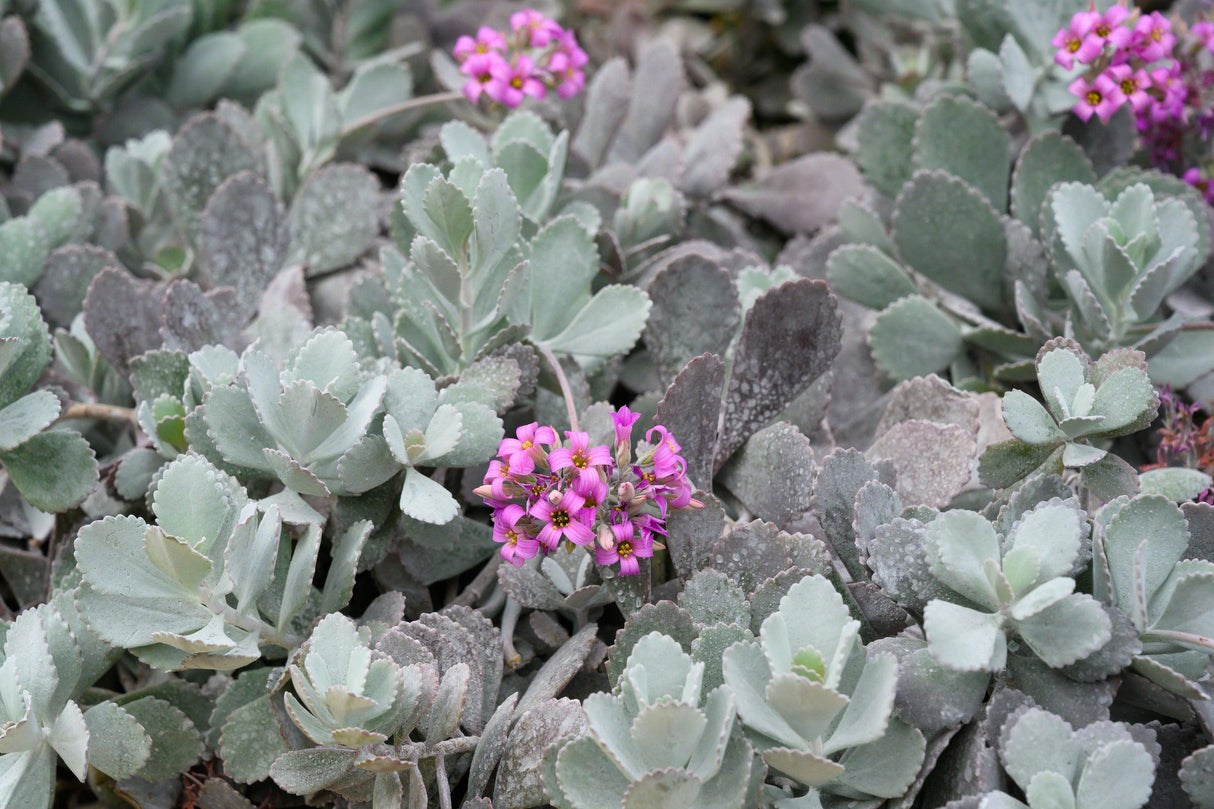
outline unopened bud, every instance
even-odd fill
[[[617,496],[621,505],[626,505],[632,501],[635,495],[635,487],[630,481],[624,481],[619,486],[617,490]]]
[[[600,525],[597,536],[597,542],[600,547],[605,550],[611,549],[614,545],[614,536],[610,528],[606,525]]]
[[[486,484],[473,489],[473,493],[482,498],[485,499],[492,497],[492,490],[490,485]]]
[[[550,504],[554,506],[559,505],[563,498],[563,493],[556,489],[554,489],[548,493],[547,498]]]

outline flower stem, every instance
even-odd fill
[[[362,128],[403,112],[427,106],[455,101],[464,98],[463,94],[457,91],[451,91],[412,98],[406,101],[387,107],[378,110],[348,123],[340,129],[339,137],[343,138]]]
[[[137,427],[138,423],[134,409],[99,403],[74,403],[64,411],[59,420],[84,418],[120,422],[127,422]]]
[[[509,670],[513,670],[521,660],[521,656],[514,647],[513,640],[513,634],[519,617],[521,613],[521,605],[512,598],[508,598],[501,619],[501,633],[503,654],[504,660]]]
[[[535,347],[549,364],[559,384],[565,403],[570,424],[571,430],[579,432],[579,425],[576,407],[568,380],[557,358],[548,347],[537,343]]]

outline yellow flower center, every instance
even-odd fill
[[[618,544],[616,549],[619,556],[623,558],[626,558],[632,555],[634,551],[632,544],[628,541],[623,541]]]
[[[552,513],[551,518],[551,524],[558,529],[562,529],[567,527],[571,524],[571,519],[568,513],[563,510],[557,510]]]
[[[1091,89],[1087,94],[1086,98],[1089,105],[1094,106],[1098,105],[1102,98],[1101,94],[1097,91]]]

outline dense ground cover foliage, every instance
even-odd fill
[[[1214,261],[1212,257],[1214,9],[1200,0],[1140,8],[1066,0],[848,0],[687,0],[526,4],[503,0],[0,0],[0,807],[463,809],[1121,809],[1214,806]]]

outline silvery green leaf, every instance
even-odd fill
[[[951,589],[973,602],[993,610],[998,608],[1000,604],[993,585],[986,573],[986,564],[993,562],[997,570],[1001,557],[998,538],[992,526],[985,518],[973,512],[959,510],[944,513],[928,524],[925,535],[925,547],[930,568],[934,577]]]
[[[1111,623],[1098,602],[1085,594],[1073,594],[1033,616],[1017,620],[1016,627],[1018,634],[1046,664],[1056,668],[1074,663],[1102,647],[1111,638]]]
[[[379,184],[375,176],[362,166],[344,163],[325,166],[309,176],[296,195],[288,215],[288,225],[291,236],[290,259],[306,264],[308,276],[347,266],[367,250],[378,231]]]
[[[989,311],[1001,312],[1011,307],[1002,274],[1007,249],[1006,236],[996,210],[981,193],[955,177],[942,171],[918,171],[898,196],[893,217],[893,238],[906,265],[949,290],[961,295]],[[952,249],[940,252],[937,248],[942,238],[947,238]],[[949,224],[947,236],[938,228],[946,220]],[[1005,185],[1007,174],[1005,169],[999,169]]]
[[[585,807],[589,809],[605,809],[616,806],[622,806],[630,781],[626,774],[620,771],[609,755],[590,736],[583,736],[561,746],[555,762],[559,793],[549,796],[556,800],[561,800],[564,807]],[[545,782],[546,792],[552,785],[546,777]]]
[[[248,52],[247,44],[237,33],[218,31],[204,35],[193,41],[175,65],[165,94],[178,108],[190,108],[206,106],[221,93],[225,85],[241,66]]]
[[[1200,809],[1207,809],[1214,804],[1214,747],[1207,746],[1188,756],[1184,761],[1180,770],[1179,777],[1186,794]]]
[[[275,760],[270,771],[270,776],[276,784],[289,793],[297,795],[309,795],[319,791],[336,782],[352,770],[358,750],[342,747],[319,747],[308,749],[286,751]]]
[[[1054,419],[1037,400],[1022,391],[1012,390],[1005,394],[1002,400],[1003,418],[1008,427],[1016,438],[1034,445],[1054,445],[1066,437],[1058,427]]]
[[[413,83],[412,72],[407,64],[388,62],[368,62],[359,65],[345,87],[338,93],[337,100],[344,129],[348,130],[361,120],[380,114],[385,110],[409,100],[413,93]]]
[[[882,100],[868,103],[856,119],[858,147],[857,162],[871,183],[880,191],[891,199],[897,196],[910,177],[913,170],[913,137],[920,112],[917,107],[901,101]]]
[[[56,758],[48,744],[33,750],[0,755],[0,806],[26,809],[49,809],[54,794]]]
[[[352,525],[334,543],[332,550],[332,561],[326,576],[321,602],[320,611],[325,614],[338,611],[348,603],[353,592],[354,580],[358,562],[367,539],[373,527],[371,521],[363,520]]]
[[[0,327],[0,405],[8,405],[26,393],[49,363],[51,355],[50,336],[34,298],[20,285],[0,281],[0,314],[5,315]]]
[[[552,337],[539,341],[555,352],[571,354],[583,367],[596,368],[607,359],[627,352],[635,344],[643,329],[651,304],[647,294],[634,286],[610,285],[603,288],[578,311],[562,332]]]
[[[303,535],[295,545],[284,581],[282,602],[279,609],[276,627],[286,627],[305,605],[311,593],[311,584],[315,570],[321,539],[321,525],[317,523],[309,523],[306,527]]]
[[[476,191],[473,200],[474,218],[475,222],[468,248],[468,276],[475,289],[480,289],[487,279],[506,258],[518,239],[521,227],[521,215],[519,207],[510,189],[505,172],[498,169],[493,169],[485,173]]]
[[[0,262],[0,280],[31,287],[36,283],[41,276],[49,251],[49,246],[39,224],[31,217],[19,217],[0,224],[0,255],[4,255]]]
[[[62,404],[52,391],[40,390],[26,395],[0,410],[0,452],[11,450],[33,437],[48,427],[58,418]]]
[[[1204,490],[1211,487],[1214,481],[1210,476],[1199,470],[1180,467],[1170,467],[1151,470],[1140,474],[1140,493],[1145,495],[1158,494],[1178,503],[1183,503],[1194,499]]]
[[[1150,796],[1155,767],[1150,754],[1141,744],[1135,741],[1125,740],[1103,746],[1089,756],[1076,789],[1076,809],[1136,809],[1144,804]]]
[[[0,453],[0,460],[12,483],[33,506],[47,512],[60,512],[81,504],[98,481],[98,469],[94,451],[81,435],[69,430],[53,430],[35,435],[13,449]]]
[[[573,217],[561,217],[546,225],[530,243],[531,293],[531,323],[534,337],[542,341],[557,336],[569,323],[568,313],[589,301],[590,284],[598,270],[598,252],[590,236]]]
[[[874,359],[885,375],[896,380],[908,379],[942,370],[954,361],[963,348],[963,337],[958,325],[928,300],[918,295],[908,295],[893,303],[880,313],[868,336]]]
[[[679,604],[687,610],[698,624],[710,625],[718,622],[746,627],[750,626],[750,606],[745,593],[720,572],[710,569],[701,571],[690,578],[679,596]]]
[[[1023,112],[1027,110],[1031,102],[1037,79],[1037,71],[1027,55],[1014,37],[1009,34],[1004,37],[999,50],[1003,87],[1012,103]]]
[[[248,502],[246,493],[233,478],[221,472],[200,456],[184,455],[172,462],[165,470],[152,497],[152,508],[156,515],[158,524],[165,533],[183,540],[191,547],[203,553],[214,543],[223,543],[235,525],[239,514]]]
[[[49,191],[38,198],[30,208],[27,217],[39,226],[39,231],[45,239],[49,248],[54,249],[66,243],[77,229],[83,206],[81,193],[76,187],[64,186]]]
[[[901,266],[880,249],[866,244],[847,244],[833,252],[827,262],[827,281],[836,293],[874,309],[883,309],[898,300],[917,291],[914,283]]]
[[[455,518],[459,511],[459,503],[445,487],[418,470],[411,468],[406,470],[400,500],[400,507],[403,513],[420,521],[432,524],[444,524]]]
[[[915,168],[948,172],[982,193],[996,210],[1004,210],[1007,201],[1009,137],[993,112],[982,105],[964,97],[944,94],[923,109],[915,130]]]
[[[936,659],[946,667],[961,671],[1000,671],[1005,665],[1007,648],[1000,615],[980,612],[940,600],[934,600],[926,606],[924,625],[928,638],[929,648]]]
[[[453,120],[443,125],[439,133],[440,142],[449,160],[455,163],[466,157],[472,158],[486,167],[492,165],[487,144],[484,137],[474,128],[463,121]]]
[[[217,748],[225,763],[225,774],[239,783],[250,783],[268,778],[274,760],[288,750],[279,730],[276,717],[268,696],[262,696],[234,710],[227,716],[221,727]]]
[[[151,697],[145,697],[123,704],[123,709],[137,720],[151,738],[151,754],[139,773],[141,777],[153,781],[171,777],[189,769],[203,753],[204,745],[197,729],[184,713],[166,701]]]
[[[124,709],[113,702],[107,701],[94,706],[84,713],[84,718],[89,730],[90,742],[88,754],[89,764],[110,777],[118,780],[133,776],[142,769],[150,757],[152,739],[138,720]]]

